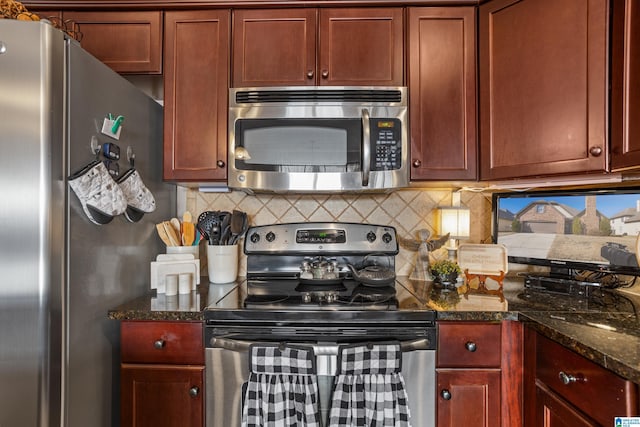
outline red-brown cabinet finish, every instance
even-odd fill
[[[204,427],[204,347],[202,322],[160,321],[122,321],[121,326],[121,376],[120,380],[121,426],[126,427],[154,427],[158,426],[181,427]]]
[[[227,173],[227,109],[228,103],[229,67],[230,12],[226,10],[197,10],[191,11],[171,11],[165,13],[164,97],[164,179],[183,182],[214,181],[225,181]]]
[[[404,57],[403,28],[403,9],[399,8],[348,8],[320,9],[319,26],[319,81],[320,85],[343,86],[363,85],[390,86],[399,86],[403,84]]]
[[[607,135],[608,91],[607,69],[608,39],[608,0],[495,0],[481,5],[479,11],[480,117],[481,179],[504,179],[531,176],[606,171],[608,167],[608,139]]]
[[[403,84],[404,61],[403,24],[403,8],[301,8],[292,9],[234,10],[233,15],[233,87],[328,85],[339,86],[398,86]]]
[[[477,120],[476,97],[476,21],[475,8],[469,7],[421,7],[408,9],[408,78],[410,109],[411,143],[411,180],[475,180],[477,176]]]
[[[437,387],[436,391],[437,421],[438,427],[472,426],[495,427],[503,425],[502,420],[503,405],[501,396],[502,390],[501,366],[502,362],[502,325],[498,323],[476,322],[450,322],[440,321],[438,325],[438,348],[436,364]],[[505,409],[506,419],[515,420],[515,416]]]
[[[316,71],[317,10],[313,9],[283,9],[271,10],[241,9],[233,11],[233,87],[241,87],[316,85]]]
[[[612,169],[619,170],[640,167],[640,4],[633,0],[613,0],[612,67],[611,143],[612,151],[611,160]]]
[[[204,427],[204,366],[137,365],[123,364],[121,368],[121,399],[123,403],[121,409],[121,427],[156,427],[160,426],[175,427]]]
[[[540,417],[534,425],[548,427],[598,427],[598,424],[578,411],[571,405],[558,396],[543,385],[536,388],[536,398],[535,402],[536,412]]]
[[[611,424],[614,416],[634,416],[638,414],[638,401],[637,386],[578,354],[538,334],[536,342],[536,385],[543,390],[547,388],[571,405],[578,412],[602,425]],[[548,404],[537,403],[537,425],[542,425],[541,421],[547,417],[546,408],[543,412],[540,408]]]
[[[437,427],[473,426],[478,427],[496,427],[501,425],[501,403],[500,388],[501,374],[499,369],[484,370],[478,369],[451,370],[447,369],[438,369],[437,376]]]
[[[122,74],[162,74],[162,11],[138,11],[92,12],[63,11],[63,20],[75,23],[82,34],[81,43],[82,47],[115,71]]]
[[[478,368],[486,367],[501,368],[501,335],[502,327],[500,323],[467,322],[438,322],[438,350],[436,363],[438,367],[459,368],[471,367]]]

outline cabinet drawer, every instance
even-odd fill
[[[466,322],[439,322],[438,329],[437,366],[454,368],[475,367],[501,367],[501,325],[492,323]]]
[[[614,416],[636,415],[637,411],[637,392],[634,384],[556,343],[544,337],[538,336],[536,357],[537,363],[536,375],[538,381],[544,383],[552,390],[602,425],[610,425]],[[571,376],[577,380],[565,385],[561,378],[562,374]]]
[[[204,364],[204,352],[202,323],[196,322],[158,322],[136,321],[126,321],[121,323],[121,357],[123,363],[156,363],[179,364]]]

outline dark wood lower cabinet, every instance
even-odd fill
[[[579,412],[574,407],[563,400],[545,387],[536,387],[536,413],[538,417],[535,425],[547,427],[594,427],[599,425],[590,420]]]
[[[495,427],[501,425],[501,374],[499,369],[478,370],[474,369],[463,370],[457,369],[438,369],[437,376],[438,393],[437,400],[437,427],[471,426],[478,427]]]
[[[121,427],[203,427],[205,394],[203,327],[201,322],[159,321],[122,321],[121,326]]]
[[[121,368],[121,395],[123,404],[121,408],[121,427],[202,427],[204,423],[204,366],[141,365],[143,364],[123,364]]]

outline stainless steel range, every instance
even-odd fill
[[[388,226],[348,223],[295,223],[251,227],[246,234],[244,251],[247,256],[247,280],[229,287],[211,288],[214,295],[205,312],[207,407],[206,412],[207,426],[240,426],[243,396],[243,387],[249,375],[248,349],[251,344],[261,343],[301,344],[312,346],[315,354],[320,390],[320,405],[324,420],[329,409],[333,381],[336,374],[338,349],[341,344],[368,343],[398,341],[402,350],[402,374],[405,380],[413,426],[433,426],[435,421],[435,347],[436,343],[435,312],[420,305],[395,277],[395,257],[399,251],[396,230]]]

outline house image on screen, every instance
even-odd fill
[[[512,231],[513,222],[516,217],[514,213],[507,209],[500,208],[498,212],[498,231],[503,232],[507,232]]]
[[[531,233],[576,234],[576,227],[578,226],[579,234],[592,235],[601,235],[600,224],[603,219],[608,220],[602,213],[597,210],[595,196],[585,196],[585,209],[579,210],[570,206],[553,201],[547,200],[541,200],[535,201],[526,206],[516,214],[516,218],[520,225],[520,232]]]
[[[626,208],[610,217],[611,230],[614,235],[637,235],[640,231],[640,200],[637,200],[635,208]]]

